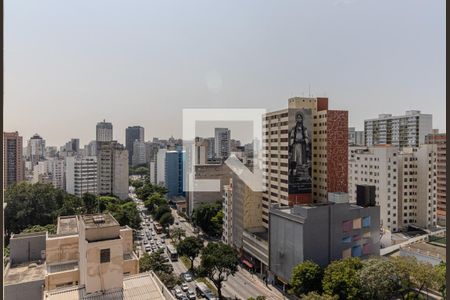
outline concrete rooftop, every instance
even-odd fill
[[[27,263],[20,264],[12,267],[10,265],[9,268],[5,269],[4,278],[4,285],[8,285],[15,284],[23,282],[29,282],[38,280],[42,280],[45,278],[46,266],[45,262],[40,264],[36,262],[34,263],[27,262]]]

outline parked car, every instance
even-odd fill
[[[184,295],[180,288],[178,287],[177,286],[174,290],[175,292],[175,296],[180,299],[180,298],[184,296]]]
[[[191,282],[193,279],[191,275],[192,274],[186,273],[185,274],[184,272],[183,277],[186,282]]]
[[[186,294],[188,299],[191,300],[195,300],[196,298],[196,294],[193,290],[189,289]]]
[[[186,283],[182,283],[181,285],[181,289],[185,292],[188,291],[189,287]]]

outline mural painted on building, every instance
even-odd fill
[[[301,200],[302,198],[309,199],[312,189],[312,182],[311,178],[312,166],[312,151],[311,143],[313,122],[312,121],[312,109],[291,109],[288,116],[289,122],[289,138],[288,142],[289,146],[288,150],[289,164],[289,198],[292,199]]]

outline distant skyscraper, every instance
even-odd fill
[[[85,156],[96,156],[97,150],[97,141],[93,140],[94,141],[89,142],[89,144],[84,146],[85,150]]]
[[[229,129],[227,128],[215,128],[215,153],[217,158],[227,159],[230,154],[231,146],[231,133]]]
[[[129,164],[132,164],[133,153],[134,147],[134,143],[136,140],[140,142],[144,142],[144,136],[145,136],[144,132],[144,128],[140,126],[131,126],[126,129],[126,149],[128,150],[129,156]]]
[[[98,183],[97,185],[98,189],[98,194],[103,195],[108,195],[112,194],[117,196],[121,199],[126,199],[128,196],[128,177],[129,173],[128,164],[128,152],[123,146],[115,141],[108,142],[97,142],[97,155],[98,169],[97,173]]]
[[[398,147],[418,147],[419,145],[424,143],[426,135],[432,133],[432,114],[421,114],[420,111],[413,110],[411,111],[407,111],[403,116],[393,116],[390,114],[380,114],[378,118],[366,120],[364,121],[365,143],[368,146],[386,144],[391,144]]]
[[[146,147],[144,142],[143,141],[135,140],[133,144],[133,150],[132,165],[135,166],[141,165],[146,163]]]
[[[210,138],[206,138],[206,140],[208,143],[208,152],[207,156],[208,160],[212,160],[216,157],[215,150],[215,138],[213,137],[208,137]]]
[[[348,140],[349,146],[364,146],[364,131],[356,131],[354,127],[349,127]]]
[[[44,160],[45,158],[45,141],[42,137],[37,134],[36,134],[32,136],[28,142],[27,153],[26,158],[27,156],[27,160],[31,162],[31,168],[35,165],[40,161]]]
[[[112,123],[106,122],[105,123],[105,120],[102,122],[97,123],[96,128],[96,141],[101,142],[108,142],[113,140],[113,128]]]
[[[185,195],[184,190],[183,178],[184,176],[184,162],[185,152],[180,149],[172,151],[166,151],[165,170],[165,184],[168,190],[167,197],[171,198]]]
[[[22,142],[23,144],[22,138],[17,132],[4,132],[3,135],[3,190],[10,186],[23,180],[24,180],[24,165],[22,152],[23,150]]]

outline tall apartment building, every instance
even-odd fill
[[[54,158],[58,155],[58,150],[56,146],[46,146],[45,151],[45,159],[49,159]]]
[[[300,204],[316,202],[327,202],[328,192],[347,192],[348,126],[348,111],[328,110],[328,98],[304,98],[296,97],[288,100],[288,107],[282,110],[268,113],[263,118],[263,183],[267,189],[263,192],[263,224],[267,229],[270,204],[275,203],[291,206],[295,204]]]
[[[66,191],[71,194],[81,197],[83,194],[88,193],[96,195],[98,193],[97,182],[97,157],[93,156],[82,157],[80,156],[74,156],[70,157],[66,157],[65,160],[66,167],[65,171],[66,183]]]
[[[131,162],[132,166],[135,166],[147,163],[146,158],[146,145],[143,141],[135,140],[133,144],[132,158]],[[130,151],[127,152],[130,153]]]
[[[129,174],[128,151],[120,144],[116,141],[106,142],[101,142],[97,141],[97,162],[98,166],[97,177],[98,181],[97,185],[98,189],[98,194],[103,195],[108,195],[112,194],[117,196],[121,199],[126,199],[128,196],[128,178]]]
[[[150,162],[154,160],[157,154],[159,149],[160,149],[160,145],[158,143],[150,142],[145,142],[145,148],[146,158],[146,162]]]
[[[3,132],[3,187],[4,191],[7,187],[24,180],[24,164],[22,150],[23,152],[23,142],[22,138],[17,131],[15,132]]]
[[[200,164],[201,165],[207,164],[208,160],[209,143],[207,140],[200,138],[197,137],[195,141],[195,160],[194,160],[196,165]]]
[[[353,127],[349,127],[348,140],[349,146],[364,146],[364,131],[358,131]]]
[[[133,158],[134,148],[134,144],[136,140],[140,142],[144,142],[144,128],[140,126],[129,126],[126,130],[126,141],[125,145],[127,150],[128,150],[129,156],[129,162],[130,166],[133,162],[132,160]]]
[[[96,156],[97,154],[97,141],[95,140],[91,141],[90,140],[89,144],[85,145],[84,148],[85,149],[84,154],[86,156]]]
[[[436,155],[432,145],[422,145],[418,147],[405,147],[401,150],[391,145],[363,147],[353,147],[349,149],[349,196],[350,202],[356,202],[356,185],[371,185],[375,187],[375,194],[376,204],[380,206],[380,221],[382,227],[394,232],[401,230],[411,224],[426,228],[436,227],[436,193],[435,189],[436,167]]]
[[[217,158],[226,159],[230,155],[231,145],[231,131],[227,128],[215,128],[215,155]]]
[[[420,111],[414,110],[406,111],[405,115],[397,116],[393,116],[390,114],[381,114],[375,119],[364,120],[365,145],[370,146],[384,144],[391,144],[400,148],[409,146],[416,147],[425,142],[425,136],[432,132],[432,114],[421,114]]]
[[[166,169],[165,165],[166,161],[166,156],[167,150],[165,149],[159,149],[153,159],[149,164],[150,168],[150,179],[151,183],[165,186],[165,173]]]
[[[45,160],[45,141],[42,137],[37,134],[36,134],[32,136],[28,142],[27,151],[26,156],[27,160],[31,162],[31,169],[36,165],[37,165],[39,161]]]
[[[170,151],[166,151],[165,164],[165,185],[168,191],[166,196],[169,198],[173,198],[185,195],[184,188],[184,168],[185,152],[179,148],[178,150]]]
[[[231,245],[233,241],[233,208],[232,204],[233,198],[233,183],[231,178],[228,184],[224,186],[223,205],[223,210],[224,214],[222,227],[223,227],[222,235],[222,239],[223,243]]]
[[[99,142],[109,142],[113,140],[113,127],[112,123],[106,122],[104,119],[103,122],[101,122],[97,123],[96,128],[96,141]]]
[[[208,145],[208,152],[207,156],[208,160],[212,160],[215,159],[216,155],[215,139],[214,137],[210,137],[205,139],[207,141]]]
[[[64,159],[52,158],[44,161],[40,161],[33,169],[33,178],[32,182],[34,183],[39,182],[43,183],[52,184],[56,188],[65,189],[65,163]]]
[[[436,186],[437,196],[437,221],[439,225],[444,226],[446,225],[446,133],[441,133],[437,130],[433,130],[433,133],[426,136],[425,141],[426,144],[436,144],[437,163],[436,176],[437,182]]]

